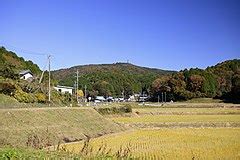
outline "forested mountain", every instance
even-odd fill
[[[134,93],[145,93],[151,96],[153,101],[163,92],[167,92],[167,100],[185,100],[193,98],[207,97],[212,98],[219,98],[231,100],[240,99],[240,60],[236,59],[223,62],[205,69],[194,68],[182,70],[178,72],[171,71],[167,71],[136,66],[132,64],[126,63],[107,64],[95,65],[76,66],[71,68],[58,70],[53,72],[53,75],[61,85],[73,86],[76,80],[76,71],[79,70],[79,88],[84,89],[85,84],[87,87],[88,95],[93,96],[99,95],[110,96],[119,96],[124,92],[125,95],[130,95]]]
[[[64,85],[73,86],[76,79],[76,71],[79,70],[79,88],[83,89],[86,84],[90,95],[118,96],[125,92],[125,96],[134,93],[138,93],[142,91],[146,93],[149,92],[149,89],[152,83],[155,79],[164,75],[169,75],[176,72],[172,71],[169,71],[157,69],[142,67],[138,66],[128,63],[116,63],[114,64],[87,65],[81,66],[76,66],[71,68],[58,70],[53,72],[54,78],[58,80],[60,85]]]

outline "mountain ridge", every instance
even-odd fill
[[[97,91],[96,95],[97,94],[110,95],[120,95],[123,91],[131,93],[138,93],[150,87],[153,80],[161,76],[170,75],[176,71],[171,71],[158,69],[154,68],[143,67],[128,63],[114,63],[112,64],[94,64],[74,66],[66,69],[62,69],[53,71],[53,76],[59,83],[61,85],[73,86],[76,80],[76,71],[79,70],[79,86],[82,90],[85,86],[88,86],[88,90]]]
[[[58,69],[53,71],[55,77],[60,77],[55,74],[56,73],[60,74],[58,73],[65,71],[72,74],[78,70],[79,70],[79,74],[82,74],[91,73],[95,71],[103,71],[102,69],[106,69],[104,71],[109,71],[112,69],[116,70],[117,69],[123,69],[121,70],[127,69],[131,70],[129,71],[136,70],[141,73],[142,71],[142,73],[150,71],[154,73],[163,74],[169,74],[177,72],[178,71],[166,70],[155,68],[145,67],[137,65],[131,64],[132,63],[127,63],[117,62],[119,63],[105,64],[94,64],[78,65],[67,68]],[[90,70],[87,69],[90,68]]]

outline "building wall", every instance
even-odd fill
[[[28,73],[23,76],[19,78],[22,79],[27,80],[28,78],[32,78],[33,77],[32,74]]]
[[[55,87],[53,88],[62,93],[68,93],[72,94],[73,93],[73,89],[66,88],[60,87]]]

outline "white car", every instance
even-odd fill
[[[94,100],[95,103],[100,103],[102,101],[98,100]]]

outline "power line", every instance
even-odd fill
[[[7,48],[5,47],[12,49],[17,51],[15,52],[20,52],[24,54],[32,55],[39,56],[50,56],[48,54],[37,52],[29,50],[14,46],[14,45],[3,43],[2,42],[0,46],[4,47]],[[55,58],[54,57],[54,55],[51,55],[51,59]],[[45,67],[47,66],[44,66],[43,70],[45,70]]]

